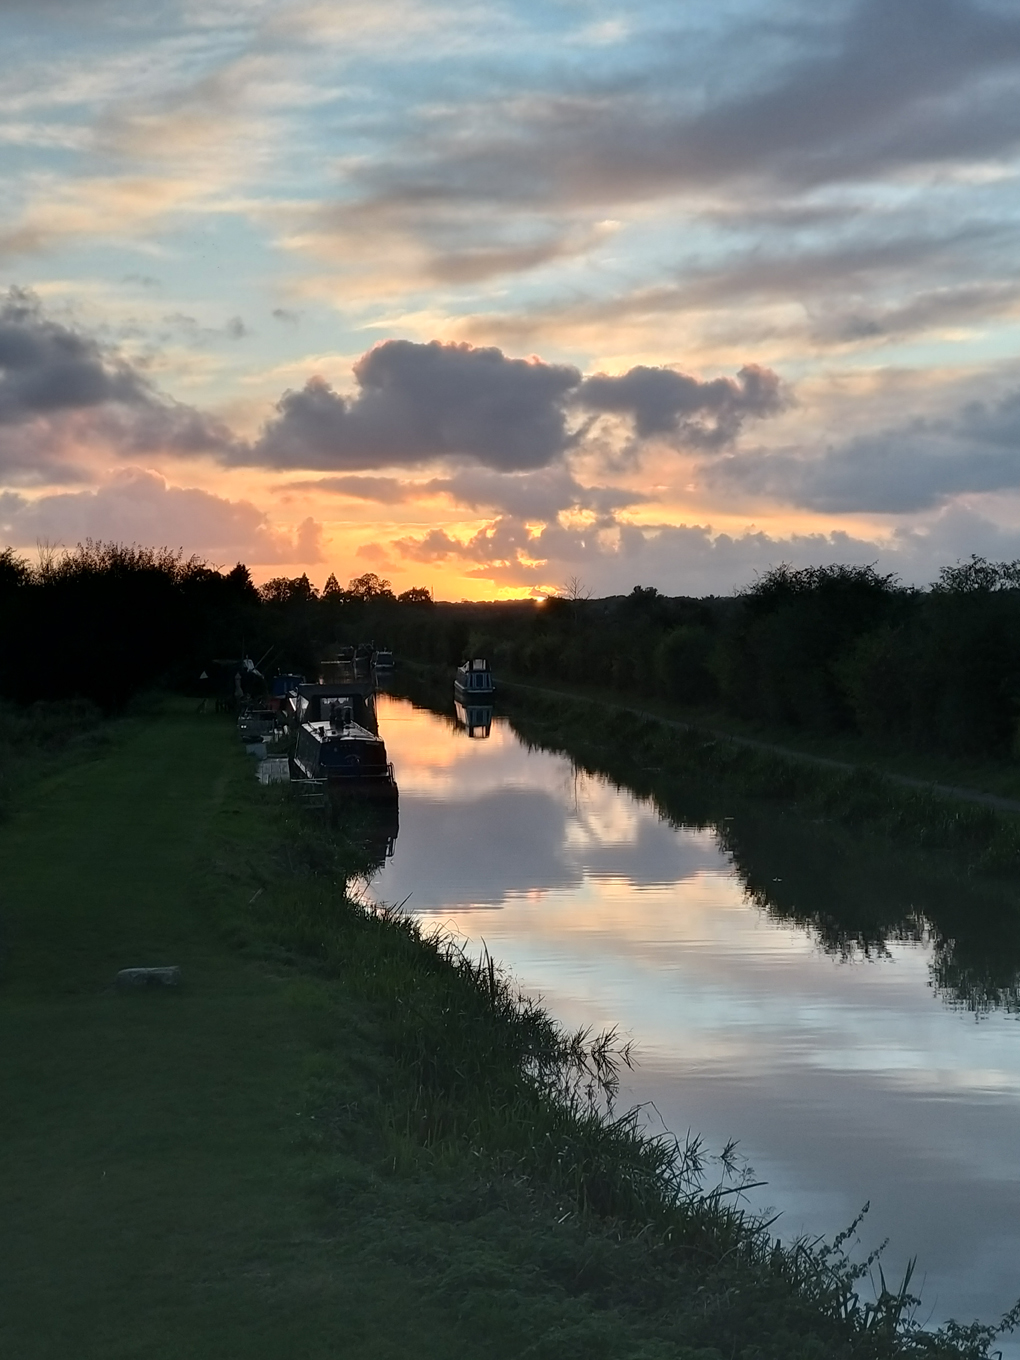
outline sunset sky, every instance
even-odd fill
[[[369,571],[455,599],[543,593],[575,577],[597,595],[651,584],[668,593],[730,592],[773,563],[870,562],[920,584],[963,555],[1020,558],[1020,7],[1004,0],[758,0],[488,3],[52,0],[5,0],[0,10],[3,197],[0,202],[0,546],[71,545],[86,537],[171,545],[225,566],[244,559],[257,579],[307,572],[316,585]]]

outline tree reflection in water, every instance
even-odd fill
[[[578,769],[653,801],[663,819],[675,827],[714,831],[742,881],[747,897],[770,919],[805,929],[825,953],[848,961],[888,958],[890,944],[919,942],[931,948],[930,984],[945,1004],[981,1014],[997,1009],[1020,1014],[1020,879],[974,876],[948,853],[901,848],[872,836],[742,796],[738,790],[708,785],[679,766],[648,768],[629,737],[616,738],[611,725],[595,732],[590,724],[557,723],[555,706],[504,695],[499,704],[518,737],[527,745],[566,755]],[[457,725],[446,683],[404,679],[398,688],[406,697],[444,716],[453,730]]]

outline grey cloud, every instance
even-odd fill
[[[606,297],[588,298],[565,297],[522,312],[479,312],[461,324],[464,338],[524,347],[550,330],[556,332],[585,331],[708,310],[732,314],[732,332],[749,340],[757,334],[775,334],[777,324],[767,315],[756,317],[754,308],[798,302],[804,312],[781,323],[821,345],[841,346],[871,339],[916,334],[945,325],[977,323],[1012,309],[1020,293],[1012,278],[1016,234],[1011,221],[996,223],[970,216],[954,224],[922,224],[908,215],[873,220],[864,231],[821,247],[783,235],[779,239],[729,252],[717,266],[691,265],[648,284]],[[759,204],[745,204],[747,220],[758,223]],[[933,289],[933,277],[945,281]]]
[[[521,473],[505,473],[477,467],[463,467],[450,476],[420,481],[406,481],[393,477],[350,474],[284,483],[285,489],[328,492],[388,505],[416,501],[431,495],[446,495],[459,505],[475,510],[487,509],[535,520],[549,518],[566,509],[592,510],[601,514],[649,500],[645,493],[626,488],[607,486],[583,486],[562,463],[547,468]]]
[[[1020,392],[1014,392],[993,403],[969,402],[956,415],[938,420],[918,420],[833,446],[817,457],[790,451],[729,453],[701,470],[705,483],[718,487],[739,486],[741,490],[825,512],[838,513],[864,512],[898,514],[930,510],[964,494],[978,494],[1020,488]]]
[[[496,348],[396,340],[382,343],[362,357],[353,368],[359,391],[347,399],[318,377],[310,380],[302,391],[287,391],[251,452],[237,451],[237,459],[271,466],[354,470],[375,466],[412,465],[439,458],[469,459],[503,473],[548,467],[577,443],[578,434],[567,421],[570,408],[594,414],[615,413],[632,417],[638,437],[668,435],[691,445],[717,447],[733,440],[746,416],[767,416],[780,408],[779,380],[771,371],[747,365],[735,381],[724,378],[703,382],[670,369],[636,368],[618,378],[600,375],[585,380],[575,367],[509,358]]]
[[[163,451],[185,454],[208,452],[222,454],[235,447],[235,440],[225,426],[201,412],[162,396],[132,364],[103,348],[97,340],[47,317],[33,294],[12,288],[0,304],[0,426],[7,427],[0,448],[0,471],[9,481],[74,480],[75,449],[102,440],[124,455]]]
[[[638,438],[666,435],[677,436],[686,444],[714,449],[733,442],[746,416],[762,417],[778,412],[784,403],[777,374],[750,364],[740,370],[736,381],[724,377],[704,382],[671,369],[638,366],[617,377],[600,374],[586,379],[577,390],[575,400],[588,410],[631,415]]]
[[[476,510],[491,509],[529,521],[550,519],[563,509],[589,510],[604,515],[623,507],[644,502],[649,498],[639,491],[609,486],[582,486],[562,464],[533,472],[505,475],[478,468],[464,468],[448,478],[434,479],[424,485],[425,490],[446,492],[459,504]]]
[[[158,475],[129,469],[105,485],[91,490],[44,495],[31,500],[13,491],[0,493],[0,539],[15,546],[30,546],[41,540],[69,544],[89,538],[169,544],[222,562],[243,558],[253,563],[295,562],[312,564],[323,560],[320,524],[308,518],[292,532],[274,529],[266,514],[248,501],[231,501],[199,489],[170,487]]]
[[[592,244],[593,237],[567,230],[554,233],[547,232],[541,240],[533,242],[496,242],[467,244],[445,249],[434,245],[427,269],[437,281],[455,284],[479,282],[504,274],[526,272],[565,257],[576,255]],[[473,225],[476,232],[478,225],[476,221]]]
[[[583,528],[551,524],[534,537],[520,520],[508,516],[461,544],[439,528],[419,537],[398,539],[392,547],[405,558],[425,562],[455,560],[476,564],[466,574],[504,584],[540,586],[578,574],[596,594],[622,593],[637,583],[654,585],[670,594],[728,593],[748,582],[757,571],[783,560],[800,565],[845,561],[872,562],[879,552],[876,542],[852,538],[844,533],[794,535],[781,539],[754,530],[742,535],[714,534],[708,525],[638,526],[621,524],[608,516],[601,524]]]
[[[1012,81],[1020,64],[1020,17],[966,0],[859,0],[818,13],[794,35],[800,53],[742,90],[694,112],[689,79],[682,79],[677,39],[664,43],[643,74],[630,80],[523,99],[475,117],[476,131],[465,129],[462,118],[448,132],[430,130],[402,161],[362,171],[363,206],[398,216],[414,207],[424,217],[449,203],[522,205],[585,204],[659,198],[684,189],[733,182],[767,182],[799,188],[880,174],[906,166],[987,156],[1013,149],[1020,139],[1020,111]]]
[[[346,475],[288,482],[284,486],[286,490],[304,490],[331,493],[383,504],[399,504],[420,494],[423,484],[403,482],[397,478],[382,476],[351,475]]]
[[[225,338],[235,341],[240,340],[251,334],[251,330],[239,315],[229,318],[222,327],[202,325],[197,318],[180,312],[163,316],[163,324],[170,328],[171,333],[175,331],[183,334],[191,344],[200,344]]]
[[[563,452],[570,441],[562,402],[581,379],[577,369],[530,360],[507,359],[499,349],[394,340],[382,343],[363,356],[353,368],[359,390],[353,398],[345,398],[320,379],[311,379],[301,392],[287,391],[252,451],[250,460],[273,466],[336,469],[419,463],[436,458],[467,456],[491,467],[507,470],[543,466]]]
[[[36,300],[29,293],[13,288],[0,306],[0,424],[13,424],[67,410],[97,407],[105,403],[144,404],[149,398],[148,388],[138,374],[126,364],[109,361],[97,343],[44,316]]]
[[[970,325],[987,322],[990,317],[1013,311],[1020,302],[1020,283],[1006,282],[973,283],[924,291],[895,304],[884,306],[839,306],[814,317],[812,329],[814,338],[824,343],[850,343],[920,334],[949,326]]]
[[[341,472],[430,462],[474,463],[501,473],[533,472],[556,465],[586,431],[575,417],[615,413],[632,419],[638,439],[659,434],[694,446],[716,447],[732,441],[746,416],[767,416],[780,407],[778,378],[769,371],[747,365],[734,380],[723,378],[703,382],[670,369],[636,368],[618,378],[600,375],[585,380],[574,366],[507,357],[498,348],[388,340],[364,354],[354,366],[355,395],[343,397],[320,378],[312,378],[301,391],[287,391],[254,444],[243,442],[214,417],[161,395],[136,368],[92,339],[45,316],[32,296],[13,290],[0,308],[0,424],[20,428],[19,438],[0,445],[0,468],[31,476],[33,463],[74,464],[73,447],[99,442],[127,458],[153,451],[188,456],[211,453],[225,463]],[[595,508],[620,504],[618,492],[581,487],[552,475],[531,483],[470,480],[462,475],[425,486],[475,503],[523,504],[522,497],[540,506],[575,504]],[[373,483],[337,480],[322,488],[392,499],[394,489],[378,479]]]

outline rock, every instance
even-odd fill
[[[174,987],[180,985],[181,976],[179,966],[158,966],[156,967],[133,967],[120,970],[116,977],[116,984],[119,989],[140,989],[156,987]]]

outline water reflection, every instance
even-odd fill
[[[335,837],[346,846],[345,862],[356,867],[362,877],[369,879],[378,872],[393,855],[400,827],[398,796],[367,800],[358,793],[343,789],[331,788],[326,791],[326,810]]]
[[[893,944],[922,943],[928,946],[928,982],[945,1003],[980,1014],[996,1009],[1020,1011],[1020,918],[1012,885],[969,882],[882,849],[862,855],[859,845],[832,832],[820,834],[794,822],[746,814],[723,823],[719,842],[730,852],[750,898],[774,920],[795,922],[810,932],[824,950],[845,960],[888,958]]]
[[[454,719],[381,696],[379,721],[400,781],[402,812],[396,851],[371,882],[380,901],[400,901],[493,950],[564,1022],[619,1026],[636,1040],[640,1061],[629,1095],[653,1104],[669,1128],[696,1128],[717,1147],[734,1135],[768,1188],[764,1197],[784,1209],[784,1232],[835,1232],[871,1199],[866,1241],[892,1240],[886,1260],[894,1272],[916,1251],[927,1274],[924,1296],[935,1317],[997,1315],[1020,1290],[1020,1171],[1015,1130],[1020,1109],[1020,1033],[1015,1015],[1018,955],[1015,916],[1009,896],[924,873],[888,853],[871,853],[825,826],[806,826],[753,808],[719,808],[710,792],[661,785],[661,772],[634,772],[635,793],[620,789],[602,771],[578,769],[566,757],[525,745],[505,718],[495,718],[487,741],[472,741]]]
[[[458,699],[455,703],[455,712],[459,725],[466,730],[467,736],[471,738],[486,738],[490,736],[494,710],[492,705],[465,704]]]

